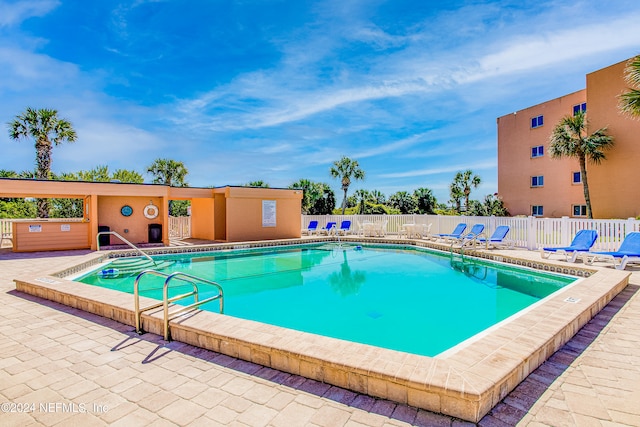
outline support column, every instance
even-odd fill
[[[99,221],[98,214],[98,194],[92,194],[85,197],[84,214],[84,221],[88,221],[90,226],[88,227],[89,233],[89,243],[91,250],[96,251],[97,249],[97,237]]]

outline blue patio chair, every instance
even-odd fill
[[[346,235],[350,233],[351,233],[351,220],[343,220],[340,226],[336,231],[337,234],[341,234]]]
[[[328,235],[333,233],[335,230],[336,226],[336,222],[328,222],[325,226],[318,230],[318,234],[324,234]]]
[[[311,235],[315,232],[317,232],[318,225],[318,221],[317,220],[313,220],[309,222],[309,224],[306,229],[303,230],[306,234]]]
[[[598,235],[596,230],[579,230],[576,234],[573,240],[569,246],[561,247],[544,247],[540,249],[541,257],[544,259],[549,259],[551,255],[555,253],[564,255],[566,261],[575,262],[580,253],[588,252],[595,243]]]
[[[596,260],[600,261],[611,262],[616,269],[620,270],[624,270],[629,263],[640,263],[640,232],[630,232],[625,238],[617,251],[601,252],[583,252],[582,255],[583,261],[587,264],[591,265]],[[619,258],[619,264],[616,263]]]
[[[490,238],[481,238],[476,239],[476,242],[481,245],[484,244],[486,249],[493,248],[506,247],[504,246],[513,247],[512,241],[511,243],[505,243],[504,240],[506,236],[510,231],[510,227],[505,225],[497,226]]]
[[[433,238],[437,240],[443,239],[444,240],[448,240],[459,239],[467,228],[467,224],[463,223],[459,223],[453,231],[453,232],[448,234],[444,233],[437,234],[433,234]]]
[[[481,224],[474,224],[474,225],[469,233],[462,235],[457,239],[453,240],[452,245],[458,244],[461,246],[474,243],[477,238],[483,233],[485,225]]]

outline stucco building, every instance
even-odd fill
[[[231,242],[293,238],[299,238],[301,233],[301,207],[302,191],[285,189],[237,187],[204,188],[176,187],[153,184],[140,184],[81,182],[0,178],[0,197],[35,198],[70,198],[83,200],[83,217],[74,220],[58,219],[30,219],[13,221],[13,250],[18,252],[91,248],[98,249],[99,232],[114,232],[134,244],[159,243],[169,246],[168,221],[168,204],[170,200],[191,200],[191,237],[199,239]],[[116,244],[123,243],[116,235],[110,240]]]
[[[614,147],[606,153],[606,159],[599,165],[587,163],[589,186],[594,218],[621,218],[636,217],[640,215],[640,187],[636,184],[640,178],[640,121],[620,112],[618,105],[618,96],[627,90],[628,86],[624,79],[627,60],[587,74],[585,89],[497,118],[498,138],[498,191],[511,215],[530,215],[544,217],[586,217],[586,207],[579,164],[576,158],[553,159],[549,152],[549,141],[553,128],[562,118],[579,110],[587,111],[588,132],[607,126],[609,135],[614,137]]]

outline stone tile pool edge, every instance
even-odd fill
[[[626,287],[630,273],[611,269],[597,270],[581,268],[580,264],[562,265],[526,260],[485,251],[466,251],[467,254],[550,271],[573,270],[574,274],[585,278],[503,324],[484,333],[478,338],[435,357],[420,356],[316,335],[198,310],[170,322],[171,336],[175,340],[373,396],[476,422],[574,335],[616,295]],[[17,291],[57,302],[134,326],[134,303],[131,295],[79,283],[64,278],[104,261],[108,257],[120,257],[128,251],[118,251],[97,256],[93,260],[52,275],[37,275],[15,278]],[[326,238],[215,245],[215,250],[327,241]],[[162,336],[162,308],[142,315],[143,330]],[[426,246],[442,249],[442,246],[422,241],[363,239],[368,242]],[[148,253],[197,252],[211,250],[211,246],[175,249],[169,248],[157,249]],[[155,300],[141,298],[141,307],[151,305]]]

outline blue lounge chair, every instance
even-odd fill
[[[343,220],[340,226],[336,231],[337,234],[343,234],[345,235],[351,233],[351,221],[349,220]]]
[[[506,236],[510,231],[510,227],[505,225],[497,226],[490,238],[479,238],[475,241],[480,244],[484,244],[486,249],[506,246],[512,247],[512,244],[504,244],[504,240]]]
[[[463,223],[459,223],[453,231],[452,233],[446,234],[447,233],[435,234],[434,233],[433,238],[437,240],[443,239],[446,240],[459,239],[467,228],[467,224]]]
[[[565,256],[565,261],[575,262],[580,253],[588,252],[594,244],[598,236],[597,231],[595,230],[579,230],[570,245],[565,247],[544,247],[540,249],[541,257],[547,260],[553,253],[562,254]]]
[[[306,229],[303,230],[306,234],[311,235],[315,232],[317,232],[318,225],[318,221],[317,220],[313,220],[309,222],[309,224]]]
[[[336,222],[328,222],[325,226],[318,230],[318,234],[328,234],[326,235],[332,234],[335,230],[336,226]]]
[[[630,232],[625,238],[617,251],[601,252],[583,252],[582,255],[583,261],[587,264],[591,265],[595,260],[612,262],[614,267],[619,270],[624,270],[629,263],[640,263],[640,232]],[[621,261],[617,264],[618,259]]]
[[[469,233],[462,235],[457,239],[452,242],[452,246],[458,244],[462,246],[473,243],[483,233],[485,225],[481,224],[474,224],[474,225]]]

